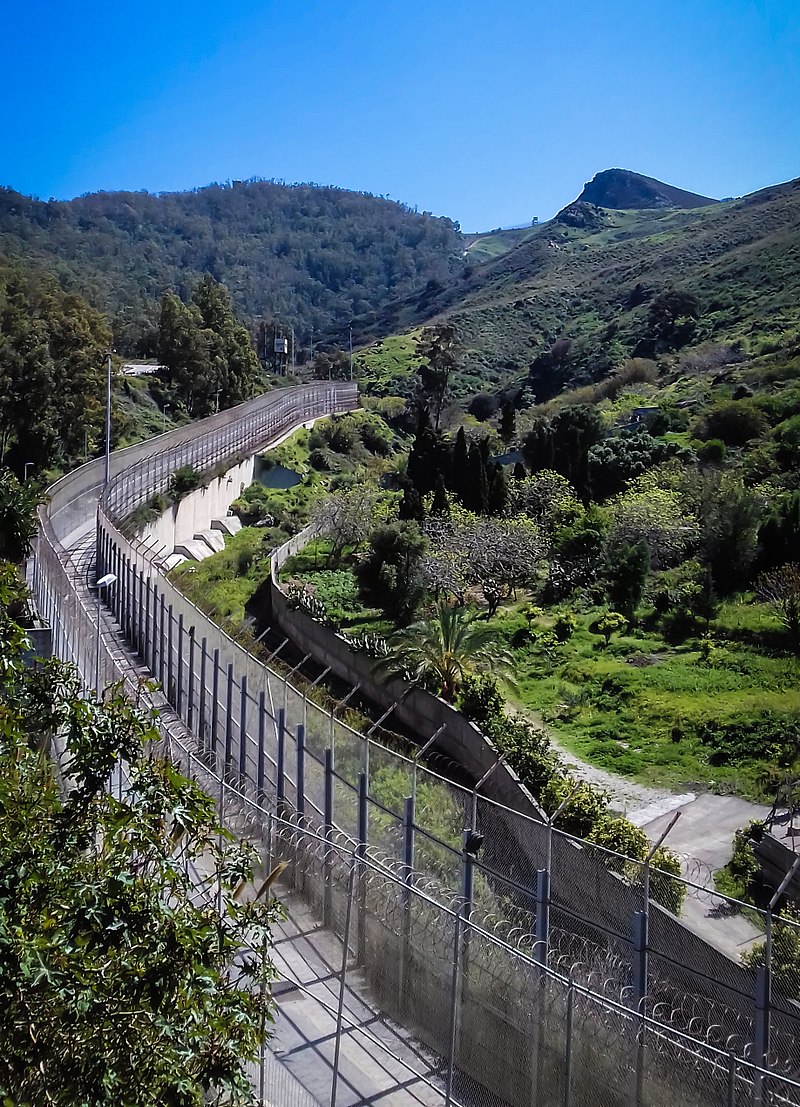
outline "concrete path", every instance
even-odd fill
[[[680,816],[664,843],[681,857],[683,871],[687,880],[698,886],[689,889],[681,917],[687,926],[736,961],[757,940],[763,940],[763,930],[754,923],[751,917],[740,913],[722,897],[713,891],[713,873],[724,866],[732,857],[732,844],[735,832],[751,820],[765,818],[770,807],[751,803],[738,797],[703,794],[680,806]],[[654,842],[666,830],[673,815],[671,811],[658,816],[643,827]]]

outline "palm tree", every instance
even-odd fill
[[[422,619],[395,632],[389,640],[389,654],[377,662],[376,672],[406,678],[432,688],[446,700],[453,700],[467,676],[476,671],[507,669],[511,663],[509,652],[496,644],[496,631],[484,624],[477,625],[475,616],[467,613],[463,607],[452,607],[440,601],[432,617]]]

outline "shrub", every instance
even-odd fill
[[[190,464],[181,467],[170,476],[168,484],[168,494],[173,501],[178,501],[201,485],[202,477]]]
[[[565,612],[558,615],[553,625],[553,631],[558,642],[564,642],[571,638],[577,626],[577,618],[570,612]]]
[[[698,447],[697,453],[699,460],[708,464],[718,464],[724,461],[727,455],[727,449],[724,442],[718,438],[711,438]]]
[[[698,428],[703,439],[719,439],[729,446],[739,447],[754,439],[763,437],[768,428],[767,420],[763,412],[749,399],[719,401],[706,412]]]
[[[466,717],[485,727],[504,716],[504,698],[494,677],[483,674],[473,674],[466,677],[460,693],[459,708]]]

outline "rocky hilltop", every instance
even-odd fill
[[[665,208],[680,208],[685,209],[707,206],[719,201],[672,186],[653,178],[627,170],[615,168],[597,173],[593,179],[586,184],[577,202],[583,202],[606,208],[625,210]]]

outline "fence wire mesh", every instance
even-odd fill
[[[798,940],[792,923],[776,924],[772,937],[771,992],[763,990],[764,970],[736,963],[702,940],[653,898],[660,880],[662,903],[674,892],[711,912],[743,909],[690,880],[638,870],[627,859],[574,839],[444,778],[440,774],[359,734],[313,702],[282,673],[266,666],[183,597],[153,562],[152,552],[123,534],[119,525],[190,454],[196,466],[217,464],[336,400],[329,391],[271,414],[260,411],[248,430],[230,423],[196,441],[138,460],[110,486],[99,512],[98,570],[115,572],[117,583],[101,601],[89,591],[95,570],[94,533],[73,540],[63,521],[73,502],[97,486],[97,476],[80,470],[55,486],[41,523],[33,583],[41,612],[53,628],[54,652],[75,664],[90,687],[120,682],[138,696],[141,678],[157,673],[163,690],[152,694],[168,752],[205,786],[219,791],[221,811],[235,830],[259,840],[270,859],[288,858],[292,887],[344,956],[337,970],[335,952],[314,976],[294,982],[303,1001],[328,1020],[320,1075],[303,1073],[317,1100],[330,1099],[336,1050],[348,1098],[362,1086],[364,1069],[381,1072],[385,1087],[425,1103],[648,1104],[800,1104],[796,1014],[797,983],[779,970],[780,943]],[[292,938],[309,956],[292,953],[292,963],[307,974],[316,922],[306,921],[306,931]],[[485,835],[482,857],[467,855],[461,841],[465,827]],[[285,1101],[306,1106],[297,1089]]]

